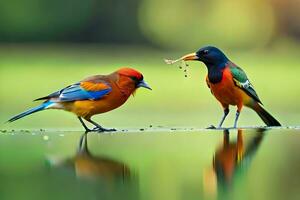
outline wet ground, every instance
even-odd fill
[[[21,130],[17,131],[0,131],[0,199],[117,199],[129,200],[140,199],[145,200],[210,199],[300,199],[300,144],[300,127],[291,127],[272,129],[252,128],[221,130],[210,130],[190,128],[149,127],[140,129],[125,129],[115,133],[102,134],[96,133],[83,134],[83,132],[73,131],[38,130],[34,131]]]

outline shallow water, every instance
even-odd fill
[[[109,134],[90,133],[86,135],[81,132],[64,131],[24,131],[4,132],[0,134],[0,199],[119,199],[130,200],[139,199],[150,200],[168,199],[172,200],[183,199],[300,199],[300,155],[300,129],[277,129],[265,130],[261,129],[219,130],[192,130],[184,129],[174,130],[162,129],[127,131]]]

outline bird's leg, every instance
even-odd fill
[[[223,132],[223,145],[224,147],[228,147],[230,143],[230,138],[229,134],[230,134],[228,129],[225,129]]]
[[[240,114],[240,112],[241,111],[237,110],[235,119],[234,124],[234,128],[238,127],[237,126],[237,122]]]
[[[229,108],[228,107],[224,109],[224,114],[218,126],[218,128],[221,128],[223,123],[229,112]]]
[[[81,117],[78,116],[78,118],[85,130],[85,133],[87,133],[93,130],[89,129],[83,121]]]
[[[88,133],[86,131],[80,138],[79,146],[78,149],[78,153],[81,154],[89,154],[87,143],[87,137]]]
[[[109,132],[116,131],[116,129],[107,129],[103,127],[97,123],[93,121],[90,119],[86,119],[86,120],[96,126],[95,127],[92,131],[103,132]]]

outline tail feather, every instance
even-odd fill
[[[277,120],[269,113],[260,105],[259,106],[258,102],[254,109],[263,121],[264,121],[267,126],[281,126],[280,122]]]
[[[8,122],[12,122],[24,117],[28,115],[32,114],[36,112],[41,111],[49,107],[50,104],[51,106],[52,102],[44,102],[44,103],[36,107],[30,109],[15,116],[8,120]]]

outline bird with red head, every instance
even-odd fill
[[[74,113],[80,121],[86,132],[95,131],[99,132],[110,131],[116,131],[116,129],[106,129],[91,119],[92,116],[110,111],[119,107],[125,103],[130,96],[135,92],[137,88],[143,87],[151,90],[150,86],[145,82],[142,74],[137,70],[130,68],[122,68],[108,75],[97,75],[86,78],[74,84],[68,86],[60,90],[35,100],[45,100],[42,104],[17,115],[8,120],[8,122],[12,122],[36,112],[49,109],[58,109],[68,111]],[[87,125],[84,123],[83,119],[95,126],[95,129],[89,129]]]

